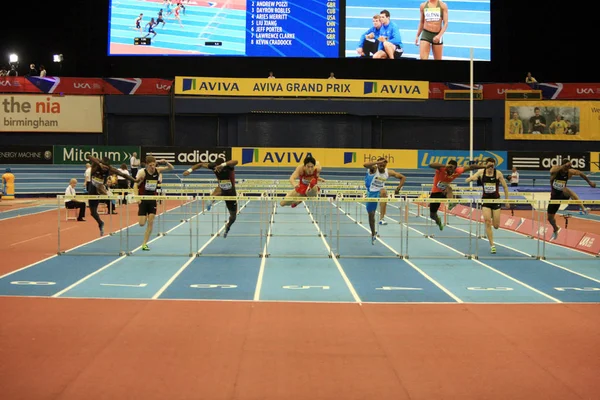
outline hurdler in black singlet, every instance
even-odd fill
[[[154,173],[150,174],[148,170],[143,169],[145,176],[143,181],[138,184],[138,191],[140,196],[155,196],[158,188],[159,173],[157,169],[155,169]],[[151,214],[156,214],[157,208],[157,204],[156,200],[143,200],[139,203],[138,216],[143,216]]]
[[[482,199],[500,199],[499,186],[499,180],[497,177],[497,171],[495,168],[492,176],[489,176],[484,172],[481,179],[483,188],[483,192]],[[502,206],[498,203],[491,203],[485,204],[484,202],[483,207],[487,207],[493,209],[498,209]]]
[[[551,200],[569,200],[570,196],[566,195],[563,190],[567,187],[567,182],[569,178],[569,172],[567,171],[559,170],[551,179]],[[552,215],[556,214],[560,207],[560,204],[549,204],[547,209],[547,213]]]

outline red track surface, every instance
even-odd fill
[[[274,399],[424,399],[543,399],[547,400],[596,399],[600,388],[600,314],[598,305],[387,305],[150,301],[2,298],[0,386],[5,399],[144,399]]]
[[[2,254],[2,261],[0,265],[0,276],[9,272],[57,254],[58,230],[57,210],[0,221],[1,238],[0,243],[0,254]],[[89,209],[86,209],[86,222],[65,221],[64,210],[61,211],[61,250],[65,250],[99,238],[99,232],[97,224],[89,214]],[[100,215],[106,224],[105,229],[107,233],[110,226],[108,215]],[[130,205],[130,215],[137,215],[137,205]],[[118,215],[114,215],[112,220],[118,230]],[[125,213],[125,209],[119,208],[119,213]],[[134,223],[135,219],[129,222]],[[174,204],[170,208],[177,206]]]

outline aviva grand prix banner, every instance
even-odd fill
[[[65,96],[35,95],[0,95],[0,106],[1,114],[0,131],[5,132],[67,132],[90,133],[101,133],[103,125],[103,96]]]
[[[590,101],[516,101],[505,103],[505,140],[540,140],[563,141],[600,141],[600,102]]]
[[[292,97],[331,97],[364,98],[420,99],[429,99],[429,82],[423,81],[374,81],[331,79],[272,79],[246,78],[242,79],[222,78],[187,77],[175,77],[175,94],[180,95],[215,96]]]
[[[238,148],[232,148],[232,159],[238,160],[239,166],[246,167],[295,167],[303,163],[304,158],[309,155],[313,156],[324,168],[363,168],[363,163],[375,161],[380,157],[387,158],[389,168],[406,169],[414,169],[417,165],[417,150],[365,149],[341,149],[319,148]]]
[[[470,157],[470,151],[438,150],[418,150],[418,168],[429,168],[429,164],[434,163],[446,164],[451,160],[456,160],[458,165],[464,167],[469,165]],[[497,168],[504,170],[508,168],[507,160],[509,159],[506,151],[487,151],[473,150],[473,160],[479,163],[483,163],[488,158],[494,158],[497,164]]]

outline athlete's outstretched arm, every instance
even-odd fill
[[[228,167],[233,167],[237,165],[239,161],[235,160],[231,160],[227,161],[217,165],[216,163],[209,163],[208,168],[214,169],[215,172],[220,173],[223,168]]]
[[[463,168],[465,172],[468,171],[479,169],[485,169],[487,166],[487,164],[474,164]]]
[[[569,171],[569,175],[572,176],[579,176],[585,180],[588,184],[590,187],[595,188],[596,186],[595,182],[591,181],[586,174],[581,171],[574,169],[570,169]]]
[[[159,164],[166,164],[166,166],[157,168],[157,171],[160,173],[164,172],[171,171],[174,169],[173,165],[171,164],[167,161],[163,159],[156,162]]]
[[[507,200],[509,200],[509,189],[505,179],[503,175],[500,171],[496,171],[497,175],[497,179],[499,179],[504,191],[506,201]],[[510,207],[507,203],[507,208],[511,208]]]
[[[205,168],[208,169],[208,163],[202,162],[204,163],[199,163],[194,165],[183,173],[184,176],[188,176],[189,175],[194,171],[201,168]]]
[[[396,194],[401,190],[404,185],[407,177],[402,174],[393,170],[388,170],[388,174],[393,177],[397,178],[400,181],[395,191]]]
[[[97,169],[98,167],[99,166],[104,165],[108,167],[109,172],[113,173],[133,182],[135,182],[135,179],[128,174],[124,174],[119,170],[113,167],[109,164],[105,164],[100,160],[92,156],[88,156],[89,160],[91,161],[93,165],[95,164]]]
[[[384,163],[387,161],[385,160],[377,160],[379,161],[369,162],[363,164],[364,168],[371,169],[371,168],[376,166],[380,164],[380,163]],[[388,172],[389,174],[389,171]]]
[[[446,165],[439,163],[430,163],[429,166],[430,168],[437,169],[445,168],[446,166]]]
[[[292,174],[289,179],[290,183],[291,183],[292,187],[296,188],[296,180],[300,178],[299,177],[302,171],[303,167],[302,165],[299,165]]]
[[[473,174],[472,176],[465,179],[465,183],[469,183],[476,180],[483,175],[483,169],[482,169]]]

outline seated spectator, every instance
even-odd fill
[[[379,45],[379,41],[378,41],[382,24],[380,14],[378,14],[373,16],[372,20],[373,26],[366,31],[362,34],[358,44],[357,53],[362,57],[372,57],[378,51]]]
[[[538,83],[536,79],[532,76],[531,72],[528,72],[525,82],[529,85],[532,89],[537,90],[538,86]]]
[[[65,199],[65,207],[68,209],[79,209],[79,213],[77,221],[84,221],[86,205],[85,203],[77,200],[71,199]],[[76,194],[75,188],[77,184],[77,180],[73,177],[65,191],[65,196],[75,196]]]

